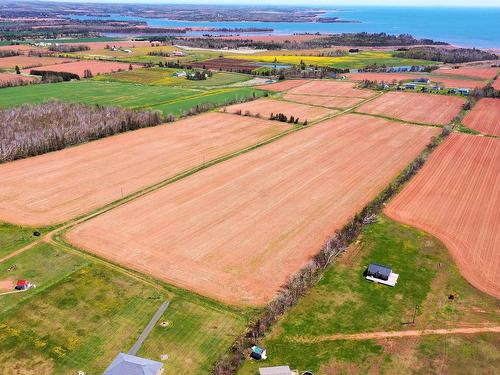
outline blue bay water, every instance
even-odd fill
[[[311,33],[374,32],[384,32],[392,34],[407,33],[419,38],[428,38],[447,42],[457,46],[487,48],[500,48],[500,8],[460,8],[422,7],[341,7],[337,9],[322,8],[326,11],[325,16],[339,17],[344,20],[353,20],[360,21],[360,23],[308,23],[300,22],[296,23],[280,22],[273,23],[261,22],[199,22],[179,21],[112,15],[111,19],[124,20],[138,20],[145,21],[151,26],[182,27],[225,27],[230,28],[253,27],[260,28],[265,27],[274,29],[273,34]],[[74,18],[84,19],[97,18],[92,17],[79,16]]]

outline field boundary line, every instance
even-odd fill
[[[225,89],[215,90],[214,92],[198,90],[188,89],[197,92],[196,94],[184,96],[179,98],[176,98],[151,104],[131,107],[129,108],[134,109],[140,109],[153,108],[161,105],[178,103],[186,100],[196,99],[201,97],[216,95],[223,93],[235,91],[236,90]]]
[[[408,121],[388,116],[377,114],[368,113],[354,110],[353,113],[379,118],[386,119],[392,121],[410,125],[432,127],[443,128],[449,124],[440,125],[427,123],[423,123],[412,121]]]
[[[453,328],[431,329],[400,331],[391,331],[371,332],[348,334],[337,334],[314,337],[292,336],[285,339],[286,341],[298,343],[316,343],[328,341],[353,340],[363,340],[387,338],[394,338],[413,337],[431,335],[465,334],[490,333],[500,333],[500,326],[493,326],[489,327],[473,327]]]

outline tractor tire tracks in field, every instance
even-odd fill
[[[76,225],[93,218],[129,202],[159,189],[178,180],[229,159],[231,159],[239,155],[273,142],[287,135],[315,125],[327,119],[340,116],[344,114],[354,112],[356,108],[381,96],[383,93],[378,94],[344,110],[311,122],[309,125],[298,128],[294,128],[276,135],[270,138],[253,145],[209,161],[162,181],[147,187],[106,205],[82,216],[68,221],[50,231],[43,236],[28,244],[14,251],[0,259],[0,264],[32,248],[41,243],[51,243],[52,245],[59,243],[67,249],[71,248],[59,238],[59,235]],[[117,267],[116,265],[109,263],[110,266]]]

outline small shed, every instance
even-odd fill
[[[27,280],[18,280],[15,287],[16,290],[24,290],[28,289],[32,287],[32,284]]]
[[[418,83],[422,83],[429,84],[430,83],[430,79],[428,78],[417,78],[413,80],[415,81],[414,82]]]
[[[371,263],[368,267],[365,272],[365,279],[378,283],[391,286],[395,286],[396,283],[399,276],[398,274],[393,273],[391,268],[386,266],[375,263]]]
[[[267,354],[266,349],[258,347],[259,346],[252,346],[251,351],[250,357],[257,360],[263,360],[267,359]]]
[[[290,368],[289,366],[277,366],[273,367],[268,367],[260,368],[259,370],[259,374],[262,375],[293,375],[293,373]]]
[[[162,374],[163,370],[163,363],[139,357],[123,353],[119,353],[105,371],[103,375],[158,375]]]
[[[404,86],[405,88],[410,89],[414,89],[418,86],[414,83],[405,83]]]

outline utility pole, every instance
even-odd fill
[[[415,324],[417,311],[419,309],[419,305],[417,303],[415,306],[413,317],[412,324]]]

